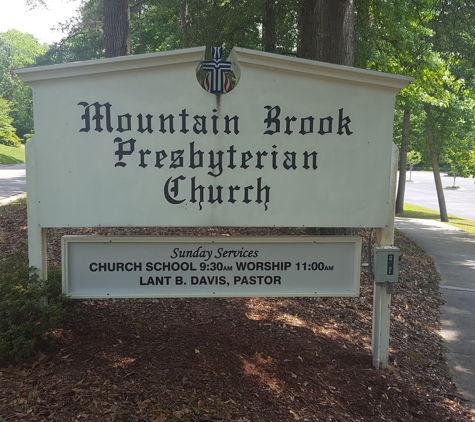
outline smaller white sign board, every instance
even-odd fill
[[[66,236],[62,238],[63,258],[63,292],[74,298],[141,298],[164,297],[265,297],[288,296],[359,296],[361,248],[361,238],[356,236],[326,237],[291,237],[277,238],[273,237],[233,238],[205,237],[122,237]]]

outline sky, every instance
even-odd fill
[[[63,34],[59,31],[54,31],[50,29],[58,23],[67,20],[76,14],[76,10],[80,3],[80,0],[47,0],[50,9],[38,8],[31,10],[26,6],[25,0],[0,0],[0,32],[4,32],[10,29],[16,29],[22,32],[30,33],[42,43],[50,43],[61,40]]]

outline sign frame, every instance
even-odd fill
[[[35,136],[26,146],[28,206],[28,242],[29,262],[43,280],[47,280],[47,227],[270,227],[363,227],[376,229],[376,244],[381,247],[394,245],[394,208],[396,191],[398,148],[391,142],[395,97],[413,78],[234,47],[228,59],[240,85],[226,96],[206,94],[189,72],[203,61],[205,46],[180,50],[23,69],[15,71],[34,91]],[[263,122],[268,122],[263,133],[276,139],[267,150],[256,150],[255,156],[271,156],[281,150],[285,157],[285,169],[318,171],[340,182],[331,189],[324,179],[307,178],[312,189],[304,195],[314,203],[283,195],[274,202],[280,206],[272,220],[263,213],[243,212],[246,208],[222,207],[219,213],[214,198],[208,197],[209,212],[206,218],[190,218],[182,212],[163,213],[163,206],[156,200],[137,212],[138,194],[154,190],[150,177],[138,178],[138,171],[128,175],[122,174],[122,183],[129,187],[130,197],[121,200],[116,191],[117,178],[110,176],[112,191],[105,181],[88,170],[102,168],[96,161],[101,154],[77,154],[79,147],[67,144],[72,126],[82,133],[89,132],[88,109],[106,107],[111,95],[120,93],[121,97],[112,97],[114,108],[124,98],[137,97],[140,107],[152,104],[159,98],[172,109],[156,110],[163,115],[163,125],[168,114],[185,119],[189,115],[180,98],[186,98],[186,102],[213,111],[211,121],[221,113],[231,122],[239,114],[229,113],[226,105],[242,97],[241,116],[254,116],[248,98],[268,111]],[[388,362],[390,302],[392,297],[380,284],[374,284],[372,342],[373,366],[386,369]],[[358,173],[354,153],[359,145],[341,142],[340,136],[351,135],[361,129],[362,136],[360,140],[379,152],[376,169],[372,161],[371,172]],[[124,165],[119,156],[128,156],[127,145],[132,145],[134,138],[127,140],[111,134],[106,143],[98,138],[102,128],[99,124],[95,134],[83,141],[105,149],[113,143],[121,146],[115,151],[107,150],[109,166]],[[272,175],[272,186],[257,178],[255,187],[246,179],[239,177],[239,192],[252,192],[265,195],[279,182],[277,169]],[[287,150],[287,134],[304,139],[318,130],[322,137],[321,150],[313,149],[308,142],[299,150]],[[127,132],[130,116],[142,117],[152,109],[147,107],[143,110],[125,108],[117,111],[117,128],[106,131]],[[184,76],[177,85],[162,77],[160,96],[155,96],[149,86],[157,87],[157,82],[150,73],[154,72],[173,72],[173,77]],[[293,109],[279,111],[278,106],[294,89],[286,87],[291,79],[300,94],[294,97]],[[84,106],[83,115],[70,120],[74,92],[80,92],[79,104]],[[197,135],[204,134],[204,117],[199,109],[193,111]],[[51,157],[45,145],[53,148],[58,158],[72,157],[71,161],[55,159],[54,166],[44,157]],[[327,111],[328,99],[351,98],[350,105],[336,103]],[[287,124],[299,120],[299,127],[277,129],[285,115]],[[177,174],[169,183],[192,179],[190,174]],[[266,211],[267,197],[256,196],[255,202]],[[319,186],[324,194],[318,199],[324,208],[315,206],[315,194]],[[147,142],[142,150],[142,158],[153,156]],[[326,151],[328,159],[317,165],[317,155]],[[128,77],[120,92],[114,84],[120,84],[129,73],[139,77]],[[77,164],[81,160],[88,164],[79,175]],[[242,166],[246,167],[250,150],[244,152]],[[293,158],[302,155],[304,160],[300,168]],[[139,180],[150,181],[141,189],[136,189]],[[314,82],[318,83],[318,93],[307,88]],[[105,211],[123,209],[121,217]],[[154,167],[160,167],[162,150],[153,152],[160,155]],[[343,168],[351,170],[344,178],[338,170]],[[229,133],[238,134],[237,126],[229,127]],[[96,124],[101,120],[101,113],[95,112]],[[167,192],[176,193],[178,188],[172,185]],[[205,152],[218,154],[218,150],[208,148]],[[140,161],[140,168],[154,165]],[[258,161],[250,176],[257,175]],[[175,85],[180,87],[181,97],[175,93]],[[234,184],[226,183],[229,188],[238,191]],[[77,182],[75,191],[68,180]],[[360,194],[363,188],[367,189],[366,198]],[[350,152],[342,158],[336,152]],[[300,186],[301,179],[294,177],[295,184]],[[381,180],[375,185],[374,172]],[[250,197],[244,196],[242,202],[247,204]],[[300,219],[296,219],[300,211],[305,212]],[[156,219],[165,214],[169,219]],[[191,132],[183,126],[181,132]],[[56,148],[51,139],[62,148]],[[353,183],[349,190],[347,180]],[[230,196],[228,203],[235,204]],[[111,161],[117,155],[119,161]],[[304,162],[311,156],[313,161]]]

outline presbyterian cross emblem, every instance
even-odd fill
[[[203,71],[210,72],[208,76],[210,77],[209,85],[209,92],[216,94],[221,94],[225,93],[229,91],[225,86],[228,79],[224,73],[231,71],[231,62],[222,60],[223,52],[223,47],[212,47],[212,60],[207,60],[203,61]]]

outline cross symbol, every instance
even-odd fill
[[[212,60],[207,60],[203,61],[203,70],[210,73],[210,93],[218,94],[222,94],[226,91],[224,91],[225,72],[231,71],[231,61],[222,61],[223,51],[223,47],[212,47]]]

